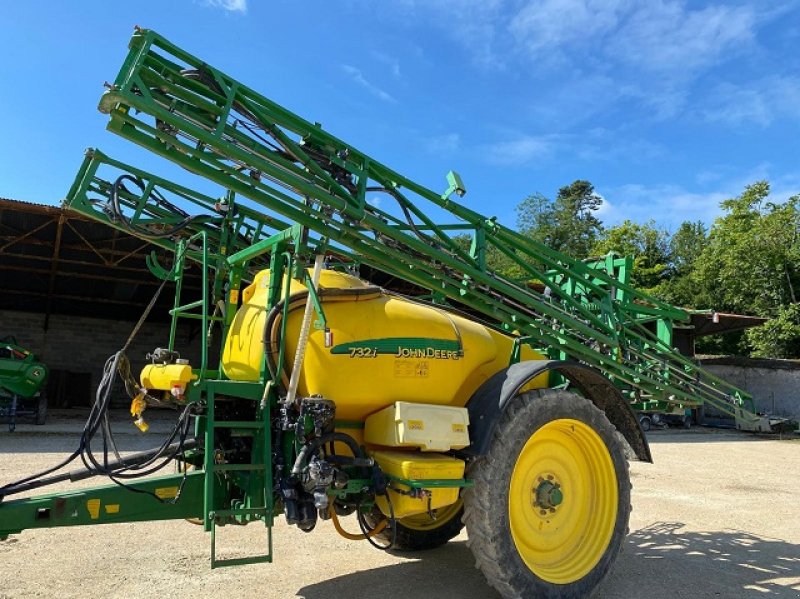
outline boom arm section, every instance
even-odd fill
[[[372,267],[430,290],[436,298],[466,306],[518,334],[525,342],[547,350],[555,358],[571,357],[601,370],[634,398],[692,405],[708,402],[731,414],[750,397],[706,372],[678,353],[653,331],[654,324],[686,320],[686,312],[628,286],[601,268],[569,258],[459,204],[453,197],[466,193],[458,174],[448,174],[449,189],[439,194],[403,176],[351,146],[179,48],[151,30],[137,30],[131,40],[130,51],[115,82],[99,102],[101,111],[110,115],[109,129],[235,193],[240,211],[246,207],[253,222],[277,224],[281,219],[301,225],[335,248]],[[486,254],[490,248],[512,261],[525,275],[520,281],[507,278],[487,267]],[[385,210],[367,202],[367,194],[386,194],[397,206]],[[72,206],[93,214],[97,208],[75,202],[80,194],[70,193]],[[473,236],[472,248],[467,250],[456,236],[467,231]],[[440,218],[458,224],[436,224]]]

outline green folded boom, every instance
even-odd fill
[[[330,250],[431,291],[437,301],[457,303],[518,333],[527,344],[546,350],[554,357],[569,357],[598,368],[629,393],[632,401],[653,401],[691,406],[707,403],[731,414],[744,405],[753,410],[748,395],[702,370],[672,348],[664,331],[688,317],[687,313],[632,288],[602,268],[569,258],[463,206],[452,197],[466,193],[459,177],[451,171],[446,192],[439,194],[405,177],[237,81],[177,47],[151,30],[136,30],[120,74],[100,101],[100,110],[110,115],[108,129],[230,190],[240,214],[246,214],[256,227],[280,227],[287,222],[298,223],[315,234]],[[90,161],[68,196],[68,205],[89,215],[108,220],[87,198],[89,191],[102,192],[110,185],[92,176],[96,164]],[[487,266],[485,257],[490,247],[509,258],[525,273],[525,280],[545,282],[545,290],[503,276]],[[368,204],[366,195],[387,194],[398,206],[393,212]],[[467,230],[472,234],[472,246],[468,251],[456,236]],[[148,175],[156,186],[177,187]],[[256,237],[245,235],[230,241],[248,243]],[[98,161],[119,165],[95,152]],[[212,204],[207,198],[202,205],[207,210]]]

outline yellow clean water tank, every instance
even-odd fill
[[[393,479],[389,492],[392,508],[383,496],[376,497],[376,504],[383,513],[388,516],[392,515],[399,519],[441,508],[456,502],[459,495],[459,487],[433,487],[425,490],[425,495],[413,496],[409,495],[411,488],[397,479],[412,481],[423,485],[426,480],[436,480],[459,481],[464,477],[465,461],[449,456],[440,454],[393,451],[373,451],[372,456],[386,475]]]
[[[468,409],[462,407],[433,405],[414,402],[399,401],[369,416],[364,423],[364,441],[369,444],[391,447],[406,447],[419,448],[423,451],[432,451],[439,452],[465,448],[470,444],[468,431],[469,421]]]
[[[338,420],[363,420],[366,416],[398,401],[406,401],[444,405],[463,406],[475,390],[490,376],[508,365],[513,346],[512,337],[442,309],[387,293],[348,274],[323,269],[320,280],[320,294],[330,333],[312,327],[299,384],[300,396],[320,395],[336,402]],[[223,349],[222,364],[225,375],[233,380],[258,380],[264,353],[264,339],[275,340],[281,324],[280,310],[268,315],[265,309],[270,273],[266,270],[260,272],[242,294],[243,302],[234,319]],[[286,341],[286,367],[281,375],[286,381],[296,350],[305,299],[305,286],[292,279]],[[523,359],[540,359],[542,355],[523,347]],[[272,344],[268,361],[277,360],[277,348]],[[533,386],[547,386],[546,375]]]

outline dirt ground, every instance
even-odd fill
[[[595,597],[621,599],[800,597],[800,496],[797,485],[800,472],[800,439],[784,440],[710,429],[651,431],[650,438],[655,464],[632,463],[633,511],[626,548]],[[357,597],[392,599],[423,597],[470,599],[497,597],[474,567],[464,533],[445,547],[422,554],[389,554],[340,538],[327,522],[308,535],[279,523],[274,530],[275,563],[209,570],[209,537],[199,527],[180,521],[27,531],[0,544],[0,597],[242,597],[326,599]],[[0,483],[5,483],[55,463],[76,446],[79,421],[61,418],[42,428],[22,425],[14,435],[0,427]],[[263,526],[225,527],[218,535],[222,552],[263,551],[267,537]],[[122,433],[119,437],[126,450],[140,450],[152,445],[154,437]],[[125,431],[130,425],[124,423],[115,428]],[[344,521],[353,530],[356,522]]]

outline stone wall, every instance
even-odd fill
[[[789,360],[755,359],[728,357],[701,357],[700,361],[703,367],[713,374],[746,391],[753,395],[758,411],[800,420],[800,362]],[[705,408],[706,415],[713,417],[718,415],[713,409]]]

